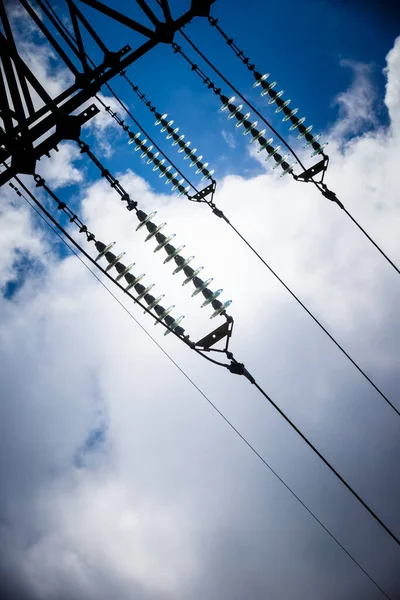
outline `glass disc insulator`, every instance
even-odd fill
[[[163,264],[166,264],[182,251],[185,247],[185,245],[181,245],[181,246],[177,248],[170,254],[167,257],[163,262]]]
[[[321,144],[319,148],[313,151],[313,152],[311,156],[315,156],[323,152],[324,148],[328,145],[328,142],[324,142],[326,143]]]
[[[107,272],[111,270],[120,260],[125,254],[125,252],[122,252],[122,253],[114,258],[107,266],[105,270]]]
[[[275,81],[268,85],[268,87],[263,89],[263,91],[259,94],[262,96],[264,96],[272,89],[277,85],[277,81]]]
[[[175,128],[171,133],[168,133],[168,135],[166,137],[167,140],[173,138],[171,137],[179,131],[179,128]]]
[[[143,158],[149,154],[153,148],[153,146],[149,146],[149,147],[145,149],[141,155],[141,158]]]
[[[232,104],[235,100],[235,96],[231,96],[233,97],[229,98],[227,102],[223,104],[221,108],[218,110],[221,112],[225,111],[231,103]]]
[[[280,177],[282,177],[289,173],[293,172],[294,166],[295,168],[295,163],[294,163],[290,165],[285,169],[284,169]]]
[[[298,110],[298,108],[294,108],[296,109],[291,110],[289,114],[284,116],[284,119],[283,117],[282,122],[284,122],[288,121],[292,117],[297,114]]]
[[[145,241],[146,242],[152,238],[154,236],[162,229],[166,226],[167,223],[165,222],[161,224],[155,229],[155,230],[151,232],[146,236]]]
[[[218,297],[223,291],[223,289],[219,289],[216,291],[208,298],[202,303],[201,308],[205,307]]]
[[[299,126],[299,125],[303,124],[306,119],[306,117],[301,117],[297,122],[292,124],[289,130],[290,131],[292,131],[298,128]]]
[[[292,99],[288,99],[280,106],[275,110],[275,113],[279,113],[280,112],[290,104],[291,100]]]
[[[283,162],[287,162],[286,161],[289,156],[288,154],[286,155],[285,155],[275,163],[274,167],[273,167],[274,169],[281,165]]]
[[[178,153],[181,153],[187,148],[191,145],[191,142],[189,141],[185,143],[184,146],[180,147],[178,151]]]
[[[167,167],[165,168],[167,169],[165,169],[160,173],[159,178],[163,178],[171,169],[173,167],[169,166]]]
[[[126,291],[130,290],[133,286],[140,282],[145,276],[144,272],[143,274],[139,275],[136,279],[127,285],[126,290]]]
[[[172,305],[162,312],[158,317],[160,320],[164,319],[175,307],[175,305]],[[154,325],[160,324],[159,323],[159,321],[155,321]]]
[[[255,121],[249,126],[244,129],[243,135],[248,135],[251,131],[257,127],[258,123],[258,121]]]
[[[200,272],[204,269],[203,265],[202,267],[200,267],[196,270],[193,273],[193,274],[186,278],[182,284],[182,286],[184,286],[188,284],[193,278],[197,277]]]
[[[156,152],[152,157],[147,160],[147,164],[150,164],[158,157],[160,153],[158,152]]]
[[[226,118],[231,119],[235,117],[237,113],[241,111],[243,107],[243,105],[239,105],[229,114],[230,115]]]
[[[214,168],[213,170],[210,171],[203,175],[205,176],[202,177],[202,181],[208,179],[208,178],[212,178],[212,176],[215,172]]]
[[[243,122],[247,120],[251,115],[251,114],[252,113],[248,112],[240,119],[238,121],[235,126],[238,128],[243,124]]]
[[[213,280],[213,278],[209,278],[211,279],[206,280],[203,284],[192,293],[192,297],[194,297],[208,287],[208,286]]]
[[[190,167],[194,166],[195,165],[199,162],[200,162],[203,157],[203,155],[198,156],[200,157],[193,157],[193,161],[190,163]]]
[[[155,165],[152,170],[155,171],[157,171],[160,167],[162,165],[165,163],[165,159],[163,159],[156,164]]]
[[[273,141],[273,138],[271,137],[264,142],[260,142],[260,147],[258,151],[259,152],[263,151],[266,147],[271,145]]]
[[[174,122],[174,120],[171,120],[161,128],[161,132],[165,132],[169,126],[170,128],[171,126]]]
[[[173,272],[172,274],[174,275],[181,271],[187,265],[196,257],[192,256],[188,258],[182,264],[177,266]]]
[[[209,163],[207,162],[208,163],[204,163],[203,166],[196,170],[195,174],[197,175],[201,173],[203,171],[208,167]]]
[[[267,73],[263,75],[262,74],[261,78],[260,78],[254,83],[252,87],[255,88],[261,85],[261,83],[267,79],[270,75],[270,73]]]
[[[184,179],[182,179],[178,181],[173,187],[171,191],[175,191],[177,188],[181,186],[184,181]]]
[[[148,215],[147,216],[136,228],[136,232],[137,231],[142,227],[157,214],[157,211],[154,211]]]
[[[307,148],[320,139],[322,134],[318,134],[314,136],[313,136],[312,140],[308,141],[304,146],[304,148]]]
[[[284,91],[285,90],[280,90],[273,98],[272,96],[268,102],[268,104],[273,104],[276,100],[276,99],[281,97],[283,95]]]
[[[278,153],[281,148],[282,147],[278,146],[270,153],[268,153],[268,155],[265,160],[266,161],[268,160],[276,154]]]
[[[173,141],[172,146],[175,146],[184,139],[185,135],[181,135],[180,137],[179,135],[179,138]]]
[[[151,310],[158,304],[159,304],[161,300],[165,297],[165,294],[161,294],[158,298],[154,299],[148,306],[148,309]],[[144,315],[146,312],[147,311],[144,311]]]
[[[254,143],[255,142],[261,137],[263,137],[266,132],[266,129],[264,129],[259,132],[258,133],[255,137],[253,137],[250,143]]]
[[[107,252],[114,246],[116,242],[112,242],[101,251],[98,255],[95,260],[96,262],[102,258],[106,253]]]
[[[116,278],[116,281],[118,281],[128,273],[135,265],[135,263],[132,263],[128,266],[120,273],[118,275]]]
[[[159,251],[160,250],[165,246],[171,242],[176,236],[176,234],[173,234],[168,237],[162,242],[158,244],[158,246],[154,249],[154,253]]]
[[[141,300],[144,296],[145,295],[155,286],[154,282],[153,284],[151,284],[140,293],[136,298],[136,300]]]
[[[301,139],[303,137],[308,133],[310,133],[313,128],[313,125],[311,125],[307,127],[304,132],[301,132],[297,137],[297,139]]]
[[[186,186],[184,189],[180,190],[180,194],[179,192],[178,197],[182,197],[180,196],[185,195],[189,192],[190,189],[190,186]]]
[[[192,156],[196,153],[197,149],[198,148],[194,148],[190,153],[185,155],[184,160],[186,160],[190,158],[192,158]]]
[[[136,133],[133,137],[129,139],[128,144],[130,145],[136,142],[136,140],[140,137],[141,133]]]
[[[231,305],[232,301],[233,300],[228,300],[219,308],[215,310],[215,311],[211,316],[210,318],[214,318],[224,311]]]
[[[179,174],[176,171],[175,173],[171,175],[171,173],[169,177],[167,175],[167,179],[165,183],[167,185],[171,183],[173,183],[171,182],[177,178],[175,177]]]
[[[167,113],[163,114],[159,120],[158,118],[154,124],[156,126],[160,125],[163,120],[165,120],[168,115]]]
[[[168,335],[171,331],[172,330],[174,330],[184,318],[184,315],[182,315],[171,324],[168,329],[164,332],[164,336]]]
[[[134,147],[134,152],[136,152],[145,148],[145,145],[147,141],[147,139],[143,139],[145,140],[139,141],[139,142],[135,148]]]

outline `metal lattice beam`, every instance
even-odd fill
[[[127,39],[131,43],[132,31],[146,39],[133,49],[127,42],[122,48],[111,50],[87,19],[74,0],[65,0],[65,13],[69,15],[70,26],[66,26],[47,0],[36,0],[36,8],[26,0],[17,0],[28,16],[41,32],[65,66],[74,75],[74,83],[54,98],[40,83],[19,54],[17,38],[12,31],[13,24],[4,5],[4,0],[0,0],[0,160],[8,166],[0,175],[0,187],[18,173],[34,173],[36,161],[64,139],[77,139],[83,123],[95,115],[99,111],[94,104],[77,116],[71,115],[97,94],[102,86],[160,43],[171,43],[176,32],[198,16],[208,16],[213,0],[191,0],[190,8],[176,19],[172,18],[168,0],[160,0],[160,16],[156,15],[146,0],[135,0],[143,18],[144,24],[118,11],[97,0],[80,0],[80,5],[86,5],[95,10],[104,18],[118,22],[127,28]],[[93,50],[93,42],[102,51],[103,59],[98,65],[90,60]],[[32,96],[32,89],[39,98],[42,105],[36,106]],[[90,42],[85,41],[89,36]]]

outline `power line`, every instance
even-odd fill
[[[270,471],[291,494],[335,542],[385,597],[391,600],[389,596],[334,535],[322,522],[283,479],[278,474],[256,449],[222,412],[218,408],[160,344],[156,340],[117,297],[105,284],[74,249],[46,219],[44,215],[20,192],[17,192],[53,232],[80,261],[103,287],[134,321],[141,329],[156,345],[168,359],[200,394],[212,408],[224,421],[231,429],[246,445],[253,453]],[[20,186],[29,194],[40,209],[44,211],[43,207],[18,177],[14,177]],[[84,250],[73,240],[72,240],[81,253]],[[56,222],[57,227],[66,235],[65,230]],[[255,384],[258,390],[269,399],[259,386]]]
[[[226,347],[224,352],[231,361],[230,365],[218,362],[208,357],[186,339],[180,338],[187,345],[193,349],[199,354],[208,360],[226,368],[233,374],[244,375],[260,392],[270,403],[290,426],[315,453],[350,492],[391,537],[400,547],[400,541],[396,536],[383,522],[376,514],[362,499],[359,495],[345,480],[332,465],[317,449],[312,443],[283,411],[265,392],[245,368],[244,364],[240,363],[234,358],[232,353],[228,352]],[[95,260],[80,247],[77,243],[48,212],[38,201],[26,187],[16,178],[19,183],[53,223],[91,262],[98,266]],[[120,185],[119,193],[129,196]],[[113,282],[115,281],[109,274],[102,270]],[[51,196],[59,202],[53,192]],[[107,171],[110,176],[112,175]],[[114,282],[118,285],[118,282]]]
[[[266,394],[258,385],[245,368],[243,364],[238,363],[230,352],[228,358],[232,359],[231,365],[227,365],[210,360],[227,368],[233,373],[244,375],[254,384],[256,384],[261,393],[268,399],[286,421],[302,438],[307,444],[338,478],[364,507],[370,514],[387,532],[400,546],[400,541],[354,490],[339,474],[336,470],[322,455],[316,448],[300,430]],[[129,198],[129,193],[128,195],[116,179],[113,185],[114,188],[117,182],[119,187],[117,190],[123,199]],[[93,155],[92,159],[101,170],[103,176],[110,175],[109,171],[103,167],[99,161]],[[81,149],[89,154],[87,144],[79,142]],[[200,352],[194,348],[198,352]]]
[[[300,299],[279,276],[265,260],[231,222],[222,211],[216,210],[214,204],[206,199],[203,201],[212,208],[213,212],[217,212],[218,216],[222,217],[226,222],[270,272],[283,286],[297,302],[336,346],[356,368],[359,372],[370,384],[394,411],[400,417],[400,412],[395,406],[372,380],[365,372],[330,333]],[[122,124],[113,112],[108,111],[111,116],[115,119],[118,124]],[[198,191],[192,182],[187,178],[185,178],[194,190]],[[134,88],[133,84],[125,74],[125,78],[131,87]],[[120,101],[121,106],[125,109],[125,105]],[[130,111],[126,112],[130,117]],[[113,95],[119,100],[116,94]],[[104,106],[106,105],[99,99]],[[167,159],[173,164],[169,158]],[[127,128],[123,126],[125,130]]]
[[[219,211],[226,222],[270,272],[284,287],[297,302],[344,355],[356,368],[360,373],[395,412],[400,417],[400,412],[366,373],[346,351],[326,328],[270,266],[230,221],[224,214]],[[122,108],[131,119],[141,130],[154,146],[169,162],[179,174],[182,176],[197,194],[199,190],[195,186],[182,172],[176,165],[162,150],[135,118],[124,102],[123,102],[109,84],[106,84],[107,88]],[[72,42],[76,42],[73,37],[47,0],[44,1],[61,27]],[[304,170],[304,167],[299,158],[278,133],[261,114],[255,111],[288,148]],[[133,90],[137,93],[134,85],[125,72],[120,73]],[[107,105],[96,95],[97,99],[107,111]],[[226,83],[231,86],[238,95],[240,93],[220,74]],[[206,203],[211,207],[214,213],[216,209],[207,200]],[[108,111],[111,116],[121,125],[112,112]],[[93,64],[89,56],[86,55],[88,60]],[[190,41],[185,34],[181,32],[184,37]],[[249,105],[254,110],[254,106]],[[220,72],[214,69],[218,74]],[[123,122],[122,125],[125,129]]]
[[[394,411],[400,417],[400,412],[396,407],[379,388],[359,365],[355,361],[342,346],[332,335],[299,298],[279,276],[239,231],[234,226],[228,219],[225,219],[229,225],[266,267],[271,273],[283,286],[296,301],[305,311],[336,346],[347,358],[359,372],[370,384]]]
[[[291,147],[279,134],[253,105],[213,64],[188,37],[181,29],[180,32],[183,37],[198,54],[223,81],[252,109],[285,145],[304,170],[306,169],[297,155]],[[320,184],[311,179],[311,181],[325,197],[339,205],[340,207],[357,227],[374,246],[386,260],[395,270],[400,275],[400,270],[357,221],[337,198],[335,193],[329,190],[325,184]]]

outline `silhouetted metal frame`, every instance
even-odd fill
[[[32,174],[35,169],[36,161],[56,147],[64,139],[78,139],[82,122],[99,112],[94,105],[79,116],[71,115],[97,94],[102,86],[160,43],[171,43],[176,32],[198,16],[207,17],[214,0],[191,0],[190,9],[175,20],[172,18],[168,0],[159,0],[164,20],[160,20],[149,6],[147,0],[135,0],[137,4],[153,28],[148,27],[97,0],[80,0],[81,4],[85,4],[147,38],[145,42],[133,50],[129,44],[116,51],[110,51],[73,0],[65,0],[74,33],[76,45],[71,42],[53,16],[43,0],[36,0],[37,10],[26,0],[18,0],[65,65],[75,77],[74,83],[53,99],[40,83],[18,53],[4,1],[0,0],[0,20],[4,33],[0,31],[0,57],[3,68],[0,74],[0,161],[7,161],[8,168],[0,174],[0,187],[18,173]],[[89,53],[82,36],[83,27],[102,51],[105,59],[99,64],[91,68],[86,58]],[[35,110],[29,86],[33,88],[43,102],[43,106]],[[53,33],[43,20],[43,14],[55,29]],[[68,45],[68,51],[60,45],[58,35]]]

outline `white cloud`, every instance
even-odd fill
[[[49,157],[45,156],[37,164],[37,171],[45,179],[49,186],[55,189],[71,185],[75,183],[83,182],[84,172],[81,165],[75,166],[78,161],[82,158],[79,148],[75,142],[62,142],[58,148],[58,152],[52,151]]]
[[[230,132],[222,129],[221,134],[223,138],[230,148],[234,148],[236,147],[236,143],[234,135]]]
[[[374,111],[374,104],[376,100],[376,93],[370,79],[371,69],[371,65],[349,60],[341,60],[341,66],[351,69],[353,76],[353,82],[349,89],[341,93],[335,98],[334,103],[339,109],[339,118],[329,134],[336,140],[342,140],[347,136],[357,134],[369,128],[377,125],[377,120]]]
[[[10,569],[41,600],[67,597],[86,598],[197,598],[210,589],[209,597],[244,598],[240,585],[284,586],[288,594],[305,587],[309,598],[366,597],[363,581],[352,572],[349,580],[347,558],[333,557],[326,538],[302,523],[303,513],[242,447],[166,359],[73,258],[46,260],[42,274],[28,279],[13,301],[0,299],[1,377],[7,384],[3,387],[0,465],[5,491],[0,505],[1,533]],[[177,234],[177,244],[186,243],[185,256],[196,254],[195,266],[203,264],[216,287],[225,287],[224,299],[232,298],[236,327],[232,349],[268,390],[334,459],[335,464],[368,490],[372,479],[378,488],[391,482],[385,470],[398,430],[389,410],[368,387],[227,227],[205,207],[155,194],[147,183],[130,171],[116,175],[145,210],[159,209],[155,222],[171,221],[165,232]],[[398,299],[396,275],[336,206],[305,185],[265,174],[248,180],[232,175],[220,183],[216,202],[293,289],[322,320],[357,360],[394,395],[399,363]],[[376,532],[365,515],[359,515],[323,473],[244,379],[235,378],[194,356],[172,337],[164,338],[147,317],[128,303],[133,313],[271,461],[297,483],[302,493],[365,563],[370,561],[383,582],[394,571],[396,558],[383,537],[366,553]],[[397,84],[400,41],[388,55],[386,102],[390,112],[392,129],[372,131],[343,144],[337,136],[348,134],[353,99],[364,109],[365,76],[340,99],[345,107],[329,148],[331,157],[328,184],[394,260],[400,262],[398,235],[400,216],[396,174],[400,107]],[[188,287],[182,288],[182,274],[171,277],[172,266],[162,265],[163,256],[153,254],[154,242],[143,243],[144,232],[134,233],[137,221],[102,179],[83,190],[82,215],[101,240],[117,242],[116,250],[127,252],[126,263],[136,260],[138,272],[148,271],[147,279],[187,316],[187,326],[195,340],[211,328],[209,308],[199,310],[200,301],[191,299]],[[39,257],[45,246],[26,213],[8,198],[1,216],[3,284],[11,275],[17,246]],[[74,145],[64,144],[42,168],[52,187],[83,179],[84,170]],[[106,424],[106,440],[87,457],[87,468],[76,468],[74,458],[99,419]],[[377,492],[376,504],[396,514],[398,490],[394,488],[383,500]],[[346,518],[356,530],[359,542],[347,539]],[[329,509],[335,504],[339,517]]]
[[[387,56],[387,66],[385,70],[387,77],[385,103],[388,108],[393,131],[398,132],[399,130],[400,106],[400,79],[399,75],[400,69],[400,38],[397,38],[393,48],[390,51]]]

